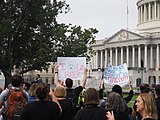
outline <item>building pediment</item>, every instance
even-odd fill
[[[143,38],[144,37],[136,33],[123,29],[122,29],[116,33],[109,38],[108,38],[106,42],[109,43],[116,42],[125,41],[129,41],[130,40]]]

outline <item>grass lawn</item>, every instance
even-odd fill
[[[127,106],[132,108],[135,101],[138,96],[138,94],[134,94],[134,95],[131,100],[127,105],[129,105]],[[123,94],[123,97],[127,96],[127,94]]]

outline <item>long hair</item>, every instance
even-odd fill
[[[64,87],[58,86],[54,89],[54,93],[57,98],[65,98],[66,96],[66,89]]]
[[[47,86],[47,84],[46,84],[42,82],[43,83],[38,83],[38,85],[35,91],[36,95],[36,97],[40,100],[47,100],[47,99],[49,96],[49,90]]]
[[[107,112],[109,110],[113,110],[117,112],[118,113],[126,111],[125,110],[125,104],[123,99],[119,94],[115,92],[111,92],[108,96],[106,102],[105,110],[106,108]]]
[[[97,105],[99,104],[99,97],[98,93],[95,88],[88,88],[85,93],[84,96],[84,104],[87,105],[94,105],[92,104]]]
[[[155,120],[158,118],[157,109],[155,99],[153,96],[147,93],[140,93],[140,95],[139,95],[142,99],[144,103],[144,107],[146,108],[144,108],[147,114],[153,118]]]
[[[38,83],[33,83],[30,88],[29,90],[29,94],[32,96],[35,96],[36,95],[35,91],[38,85]]]

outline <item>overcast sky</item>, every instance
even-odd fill
[[[59,22],[62,22],[68,24],[70,23],[74,25],[79,25],[83,27],[84,28],[95,28],[100,32],[96,35],[96,39],[103,39],[111,36],[123,28],[126,29],[127,27],[127,0],[66,0],[66,2],[70,5],[71,9],[71,11],[67,14],[61,14],[58,18]],[[137,0],[128,0],[128,25],[129,29],[134,30],[136,29],[138,19],[137,16],[137,8],[136,4]]]

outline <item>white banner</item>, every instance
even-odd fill
[[[59,75],[58,73],[59,80],[65,80],[66,78],[70,78],[74,80],[81,80],[83,79],[84,71],[85,67],[86,69],[86,57],[58,57],[57,61],[58,67],[58,71]]]
[[[105,71],[104,72],[104,82],[108,84],[113,85],[117,84],[118,85],[123,86],[127,84],[128,84],[129,80],[128,70],[127,67],[126,63],[118,66],[113,66],[110,64],[109,63]]]

